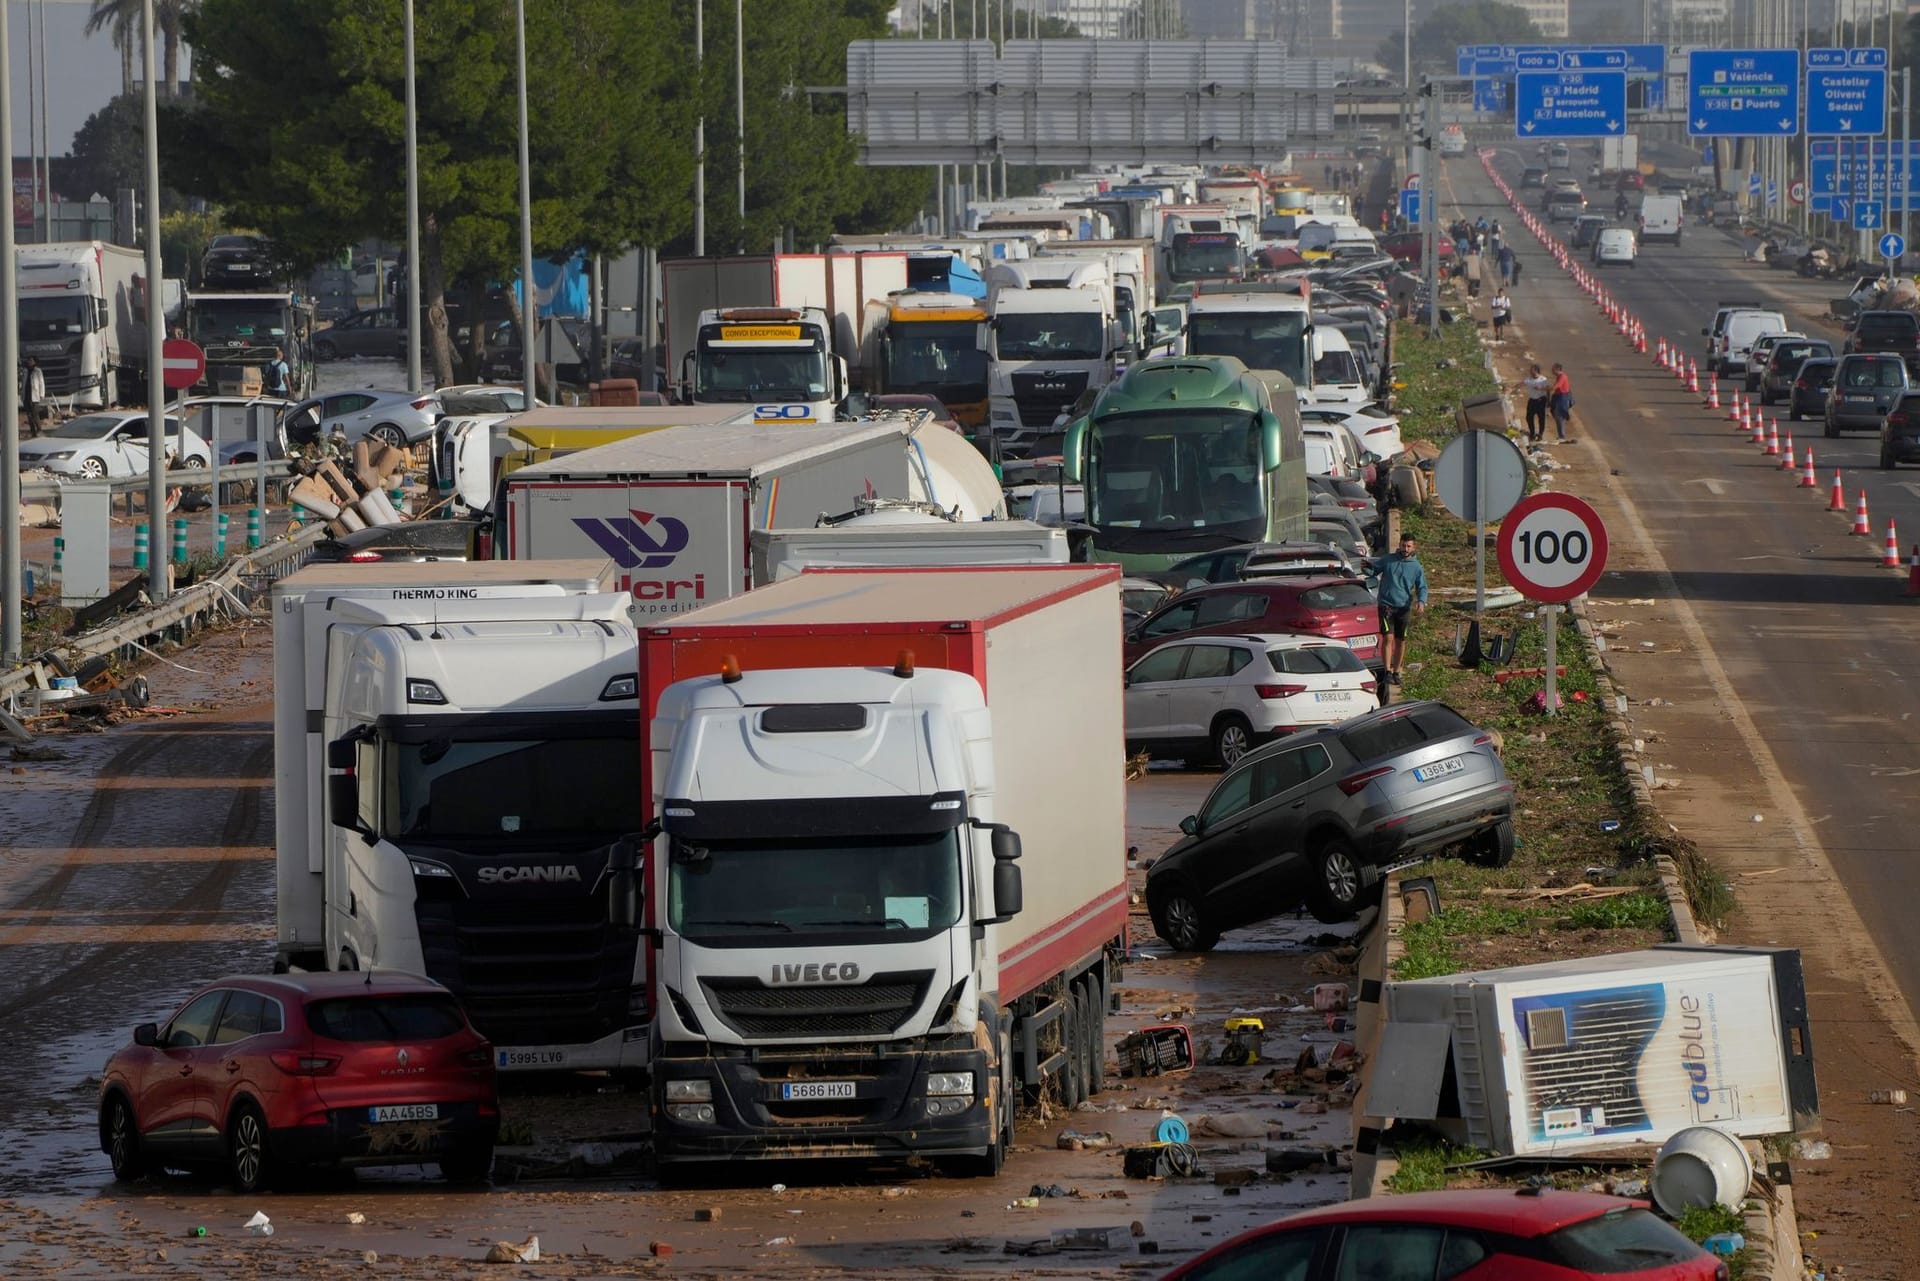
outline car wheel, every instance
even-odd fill
[[[197,455],[191,455],[184,459],[181,464],[183,468],[193,470],[204,470],[209,465],[205,457]]]
[[[1797,402],[1790,402],[1789,407],[1789,418],[1790,422],[1797,422],[1802,420],[1802,415],[1797,406]]]
[[[322,340],[316,340],[313,345],[313,355],[317,361],[331,361],[337,358],[337,352],[334,346],[330,341]]]
[[[1511,864],[1515,850],[1515,841],[1511,818],[1501,821],[1475,838],[1468,848],[1466,855],[1467,861],[1483,867],[1502,868]]]
[[[1763,406],[1771,406],[1774,402],[1775,398],[1773,394],[1762,386],[1759,393],[1759,403]]]
[[[90,457],[82,462],[78,470],[78,474],[85,479],[93,480],[104,479],[107,473],[105,461],[96,457]]]
[[[1209,927],[1197,900],[1183,888],[1169,893],[1157,909],[1149,911],[1159,938],[1178,951],[1203,952],[1211,949],[1218,940],[1218,933]]]
[[[458,1145],[442,1156],[439,1165],[443,1177],[450,1183],[473,1184],[487,1182],[494,1156],[494,1145],[490,1142],[470,1142]]]
[[[1231,768],[1251,750],[1253,745],[1251,728],[1243,717],[1231,714],[1221,717],[1215,724],[1212,735],[1212,749],[1215,762],[1222,769]]]
[[[1364,895],[1360,866],[1351,845],[1344,838],[1330,837],[1311,854],[1312,881],[1307,894],[1307,905],[1317,920],[1330,925],[1350,920],[1361,908]]]
[[[103,1109],[101,1124],[103,1139],[116,1181],[129,1182],[140,1178],[147,1169],[136,1122],[130,1106],[122,1095],[114,1094]]]
[[[230,1172],[235,1190],[243,1194],[254,1194],[268,1187],[271,1170],[266,1120],[257,1107],[245,1102],[234,1113],[230,1121],[228,1143]]]
[[[396,425],[383,423],[372,428],[367,434],[370,439],[384,445],[403,450],[407,448],[407,441],[404,433]]]

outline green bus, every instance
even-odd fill
[[[1250,369],[1230,356],[1162,357],[1138,363],[1102,391],[1086,414],[1068,425],[1063,445],[1065,479],[1084,485],[1087,525],[1092,526],[1091,559],[1138,571],[1161,570],[1189,556],[1248,542],[1299,540],[1307,537],[1309,496],[1300,417],[1293,382],[1280,372]]]

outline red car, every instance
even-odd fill
[[[1351,1278],[1444,1278],[1460,1281],[1727,1281],[1729,1268],[1649,1211],[1647,1203],[1600,1194],[1526,1188],[1515,1191],[1484,1189],[1428,1192],[1338,1204],[1295,1214],[1227,1241],[1166,1274],[1162,1281],[1226,1281],[1257,1277],[1265,1281],[1333,1281]]]
[[[434,1163],[450,1181],[483,1181],[490,1168],[500,1120],[492,1048],[472,1027],[455,996],[431,980],[396,972],[229,976],[198,991],[164,1024],[142,1023],[104,1068],[98,1135],[120,1181],[163,1168],[226,1168],[240,1192],[257,1192],[294,1167]]]
[[[1378,242],[1382,251],[1400,261],[1416,266],[1423,262],[1422,232],[1416,230],[1397,233],[1381,237]],[[1455,249],[1449,237],[1442,233],[1438,238],[1438,257],[1444,261],[1455,256]]]
[[[1366,585],[1342,574],[1274,580],[1222,583],[1189,589],[1154,611],[1126,634],[1123,660],[1130,665],[1143,654],[1169,640],[1197,635],[1301,633],[1345,641],[1356,656],[1371,666],[1380,663],[1378,606]]]

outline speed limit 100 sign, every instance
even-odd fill
[[[1513,506],[1501,526],[1497,546],[1498,562],[1509,584],[1527,598],[1546,603],[1565,603],[1592,589],[1604,571],[1608,550],[1607,533],[1598,515],[1586,502],[1567,494],[1539,492]]]

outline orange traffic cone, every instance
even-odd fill
[[[1906,595],[1911,596],[1920,595],[1920,544],[1915,544],[1913,550],[1912,557],[1909,563],[1909,575]]]
[[[1765,446],[1764,422],[1763,417],[1757,409],[1753,409],[1751,415],[1750,442],[1758,446]]]
[[[1717,380],[1709,381],[1707,405],[1708,409],[1719,410],[1721,406],[1717,390]]]
[[[1686,389],[1690,393],[1697,394],[1699,390],[1697,367],[1689,360]]]
[[[1840,471],[1836,469],[1830,496],[1829,506],[1827,510],[1835,512],[1845,512],[1845,506],[1841,475]]]
[[[1858,493],[1858,501],[1850,536],[1871,536],[1867,499],[1863,488]]]
[[[1895,523],[1890,519],[1887,529],[1883,551],[1882,566],[1896,569],[1900,567]]]
[[[1771,420],[1769,425],[1764,444],[1764,456],[1775,457],[1780,456],[1781,446],[1777,424],[1777,420]]]
[[[1736,429],[1743,432],[1747,431],[1749,427],[1746,417],[1743,397],[1741,391],[1735,390],[1730,394],[1728,419],[1736,424]]]
[[[1810,443],[1806,448],[1804,470],[1801,476],[1798,487],[1817,489],[1817,483],[1813,453],[1813,448]]]
[[[1662,335],[1658,340],[1656,348],[1657,356],[1657,363],[1664,367],[1668,364],[1668,353],[1666,339]]]
[[[1794,470],[1794,448],[1790,429],[1784,437],[1782,459],[1778,469],[1790,471]]]

